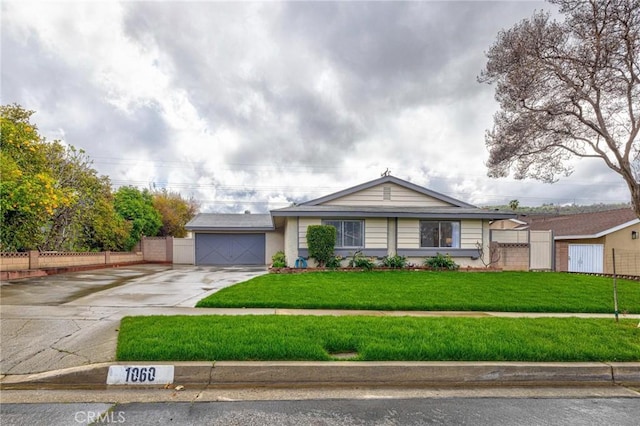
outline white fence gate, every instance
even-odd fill
[[[193,238],[173,238],[173,264],[195,264],[195,246]]]
[[[571,272],[594,273],[604,273],[604,245],[600,244],[568,244],[568,271]]]
[[[530,231],[530,270],[553,270],[554,266],[553,257],[553,235],[552,231],[541,231]]]

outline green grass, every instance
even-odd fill
[[[455,361],[491,361],[574,362],[640,361],[640,331],[637,320],[623,320],[617,323],[612,319],[540,318],[462,318],[440,317],[431,318],[395,317],[262,316],[151,316],[147,317],[127,317],[122,320],[118,341],[117,356],[118,361],[189,361],[254,360],[332,360],[331,354],[342,352],[357,352],[356,360]]]
[[[263,275],[224,289],[200,301],[197,307],[218,307],[233,308],[250,307],[331,309],[463,311],[552,312],[614,313],[612,278],[558,273],[514,272],[481,272],[473,273],[455,272],[375,271],[371,272],[331,272]],[[640,282],[618,279],[619,312],[640,313]]]

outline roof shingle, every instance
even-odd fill
[[[638,218],[632,209],[624,209],[568,215],[548,217],[519,217],[519,219],[528,222],[530,230],[552,230],[555,236],[593,236],[621,225],[637,220]]]
[[[225,214],[200,213],[185,225],[186,230],[201,230],[205,229],[218,230],[237,230],[241,229],[248,230],[269,230],[273,229],[273,223],[270,214]]]

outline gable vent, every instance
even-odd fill
[[[391,200],[391,187],[387,186],[383,187],[383,200]]]

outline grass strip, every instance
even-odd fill
[[[200,301],[198,307],[248,308],[253,307],[329,309],[460,311],[549,312],[614,313],[612,278],[561,273],[541,272],[480,272],[474,273],[452,272],[404,271],[373,271],[369,272],[327,272],[292,274],[273,274],[263,275],[219,291]],[[619,312],[640,313],[640,282],[618,279]]]
[[[640,330],[637,326],[637,320],[623,320],[617,323],[612,319],[542,318],[463,318],[441,317],[432,318],[396,317],[267,316],[152,316],[123,318],[118,338],[117,359],[123,361],[317,360],[322,361],[335,359],[332,354],[352,352],[358,355],[352,359],[371,361],[450,361],[613,362],[640,361]]]

